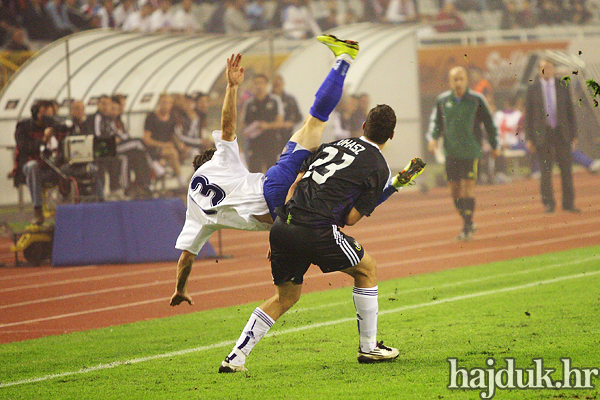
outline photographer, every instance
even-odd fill
[[[59,146],[56,132],[58,127],[52,102],[45,100],[37,100],[31,108],[32,118],[24,120],[18,123],[15,131],[16,149],[16,163],[14,173],[14,186],[26,183],[29,189],[34,210],[34,217],[31,222],[38,225],[43,223],[44,217],[42,210],[42,187],[45,182],[57,182],[57,174],[43,162],[41,158],[57,159]]]

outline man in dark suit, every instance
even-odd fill
[[[525,119],[526,133],[526,146],[533,153],[537,153],[541,169],[541,197],[547,214],[555,211],[555,203],[552,184],[552,173],[554,162],[558,164],[561,173],[562,189],[562,204],[563,210],[571,212],[579,212],[574,205],[574,193],[572,171],[572,147],[576,139],[575,117],[573,111],[573,105],[569,89],[564,83],[554,77],[555,66],[550,60],[542,58],[539,62],[538,67],[539,79],[534,80],[527,90]]]

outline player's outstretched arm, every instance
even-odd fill
[[[244,81],[244,69],[241,65],[241,54],[233,55],[227,60],[226,76],[228,84],[226,89],[221,118],[222,140],[228,141],[232,141],[236,138],[237,118],[237,93],[239,85]]]
[[[417,157],[411,160],[404,170],[398,173],[393,179],[389,181],[378,201],[377,207],[378,206],[388,199],[393,194],[403,187],[408,186],[413,184],[414,179],[422,173],[426,163]]]
[[[187,289],[188,278],[191,272],[193,262],[196,255],[184,250],[179,258],[177,268],[177,280],[175,293],[171,296],[170,306],[176,306],[186,301],[188,304],[193,305],[193,301],[190,295],[188,294]]]
[[[300,180],[304,177],[305,173],[305,171],[298,173],[296,180],[293,183],[290,187],[287,194],[285,202],[286,203],[292,198],[295,191],[297,185]]]

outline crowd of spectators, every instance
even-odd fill
[[[58,104],[51,100],[37,100],[32,107],[32,116],[19,122],[15,131],[16,149],[16,162],[12,175],[15,186],[26,184],[30,193],[34,209],[34,224],[43,223],[42,204],[42,188],[59,183],[60,179],[48,162],[61,169],[66,176],[77,175],[67,150],[63,143],[66,137],[76,135],[88,135],[93,137],[93,161],[82,161],[89,164],[83,170],[93,172],[95,184],[90,193],[94,200],[122,200],[130,198],[148,198],[152,196],[151,184],[162,179],[169,170],[178,187],[187,187],[187,178],[181,171],[181,162],[191,160],[195,154],[213,145],[207,127],[208,95],[200,93],[193,97],[184,95],[161,95],[155,110],[146,117],[143,133],[138,132],[131,135],[123,117],[126,99],[123,95],[101,95],[96,101],[96,112],[86,116],[84,103],[79,100],[71,101],[68,117],[58,117]]]
[[[395,24],[418,22],[428,22],[439,32],[459,31],[471,29],[463,19],[464,13],[488,11],[501,13],[500,29],[528,28],[543,24],[548,25],[567,24],[582,25],[596,21],[600,10],[596,0],[375,0],[134,0],[3,0],[0,4],[0,42],[6,50],[29,50],[32,41],[48,42],[79,31],[98,28],[118,28],[127,31],[152,32],[223,33],[240,33],[268,29],[282,30],[285,36],[294,39],[304,39],[342,25],[365,21]],[[428,9],[424,14],[419,8]]]

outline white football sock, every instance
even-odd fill
[[[348,64],[352,64],[354,60],[351,56],[345,53],[338,55],[337,59],[340,59],[347,62]]]
[[[361,351],[367,353],[371,351],[376,347],[378,304],[378,286],[371,288],[353,288],[353,299],[357,314],[357,318],[359,334],[359,342]]]
[[[235,345],[232,351],[228,357],[231,364],[238,365],[243,365],[247,357],[258,342],[268,331],[275,322],[273,319],[258,307],[253,312],[244,328],[242,333]]]

